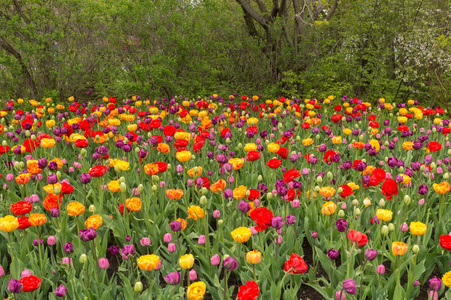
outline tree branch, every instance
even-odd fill
[[[274,18],[276,17],[279,11],[279,9],[278,0],[273,0],[273,8],[271,12],[271,17]]]
[[[263,15],[268,15],[269,13],[269,12],[264,3],[260,0],[252,0],[256,2],[260,10]]]
[[[335,1],[331,9],[326,18],[327,21],[329,21],[334,14],[338,5],[339,0],[335,0]]]
[[[13,0],[14,6],[15,6],[17,11],[18,11],[18,13],[25,22],[25,23],[30,24],[30,22],[28,18],[24,15],[19,4],[17,0]]]
[[[266,29],[268,26],[267,21],[265,18],[252,8],[252,6],[245,0],[236,0],[241,6],[244,11],[248,14],[263,27]]]
[[[14,49],[11,45],[4,40],[4,38],[0,37],[0,47],[3,48],[6,52],[15,57],[21,67],[22,70],[24,74],[26,80],[31,91],[31,95],[32,97],[36,97],[37,93],[36,85],[29,72],[28,69],[23,61],[21,54]]]

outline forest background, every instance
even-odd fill
[[[266,99],[280,97],[324,98],[329,95],[358,97],[370,101],[382,97],[392,101],[419,100],[431,105],[446,105],[451,99],[451,0],[235,0],[37,0],[0,0],[0,99],[40,99],[48,97],[62,101],[73,95],[77,100],[111,96],[122,98],[138,95],[153,98],[183,95],[190,98],[217,93],[224,97],[234,93],[251,95],[260,94]]]

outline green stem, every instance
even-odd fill
[[[359,299],[362,299],[362,294],[363,288],[362,283],[363,285],[363,280],[365,267],[367,260],[365,260],[362,266],[362,272],[360,280],[359,295]]]
[[[351,263],[353,263],[352,254],[353,251],[355,246],[355,243],[353,243],[350,251],[348,264],[347,269],[347,277],[345,278],[350,278],[350,273]]]
[[[254,282],[257,283],[256,275],[255,264],[253,264],[253,272]]]
[[[37,225],[36,230],[37,228],[38,244],[39,258],[40,266],[41,270],[43,268],[42,266],[41,251],[41,246],[40,239],[39,228]]]
[[[149,284],[150,300],[151,300],[153,299],[152,294],[153,291],[152,286],[151,275],[151,271],[149,271]]]
[[[228,270],[224,269],[224,298],[225,300],[228,299],[228,290],[227,275],[227,271]]]
[[[95,267],[97,275],[97,281],[100,278],[99,273],[99,267],[98,263],[99,261],[97,257],[96,249],[94,239],[92,241],[94,255],[96,262],[96,269]]]
[[[332,248],[333,242],[333,217],[331,213],[330,218],[330,244]]]
[[[8,232],[8,236],[10,247],[11,263],[12,265],[13,261],[13,252],[12,243],[11,236],[11,232]],[[28,247],[28,244],[27,245]]]
[[[204,217],[205,233],[206,242],[205,240],[206,245],[207,255],[207,256],[210,255],[210,241],[209,237],[208,220],[208,215],[207,213]],[[209,270],[210,265],[208,263],[208,265],[207,269]]]

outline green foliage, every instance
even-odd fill
[[[243,11],[237,1],[208,0],[196,1],[163,0],[147,1],[111,0],[91,1],[86,0],[24,1],[0,0],[0,99],[13,98],[39,98],[48,97],[63,100],[72,95],[78,98],[86,97],[87,91],[93,91],[92,97],[114,96],[126,98],[136,93],[146,97],[168,97],[182,94],[188,97],[206,96],[214,92],[222,94],[263,92],[264,97],[271,98],[280,96],[311,97],[326,97],[331,94],[338,96],[345,94],[373,100],[379,97],[396,100],[436,98],[442,104],[450,99],[451,83],[450,79],[451,45],[449,20],[446,13],[451,1],[386,1],[374,0],[340,1],[332,17],[327,21],[333,0],[317,15],[302,15],[303,32],[297,32],[296,47],[290,41],[294,40],[295,13],[291,3],[287,8],[286,18],[279,15],[273,19],[266,32],[253,20],[256,31],[252,32],[245,21]],[[274,1],[263,1],[270,10]],[[256,3],[251,2],[254,10],[260,12]]]

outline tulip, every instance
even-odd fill
[[[339,254],[339,251],[332,248],[329,250],[328,250],[327,254],[331,260],[336,260],[334,259],[338,258]]]
[[[147,237],[143,237],[140,242],[143,247],[147,247],[151,245],[151,240]]]
[[[192,268],[189,272],[189,277],[190,281],[195,281],[197,278],[197,274],[195,270],[193,269]]]
[[[194,258],[192,254],[186,254],[182,256],[181,256],[179,260],[179,265],[184,269],[191,269],[193,266],[194,262]]]
[[[58,297],[65,297],[68,291],[66,287],[65,288],[64,284],[62,284],[57,288],[56,288],[55,292],[55,296]]]
[[[47,244],[50,246],[54,246],[56,243],[56,238],[55,236],[51,236],[47,238]]]
[[[223,263],[224,268],[228,271],[232,271],[238,268],[238,264],[236,260],[230,256],[226,258]]]
[[[166,243],[170,243],[172,240],[172,234],[170,233],[166,233],[164,236],[164,242]]]
[[[211,264],[215,266],[219,265],[219,264],[221,260],[218,254],[215,254],[215,255],[211,257]]]
[[[100,269],[105,269],[109,268],[109,262],[107,258],[103,258],[103,257],[99,259],[99,265]]]
[[[356,294],[356,285],[354,280],[352,279],[348,279],[343,282],[343,287],[344,291],[350,294]]]
[[[441,279],[438,278],[434,276],[433,278],[429,280],[429,286],[431,290],[438,291],[441,289],[442,283]]]
[[[176,285],[179,284],[180,280],[180,276],[181,277],[179,272],[173,272],[171,273],[170,273],[164,278],[167,283],[172,285]]]
[[[174,243],[169,243],[168,246],[168,252],[172,253],[176,251],[176,247]]]
[[[22,283],[20,281],[13,278],[11,278],[8,283],[8,291],[14,294],[17,294],[21,292],[23,287]]]
[[[365,252],[365,256],[368,261],[372,261],[376,258],[378,254],[376,250],[372,249],[367,249]]]
[[[198,239],[198,244],[200,245],[204,245],[206,243],[206,239],[205,235],[200,235]]]

